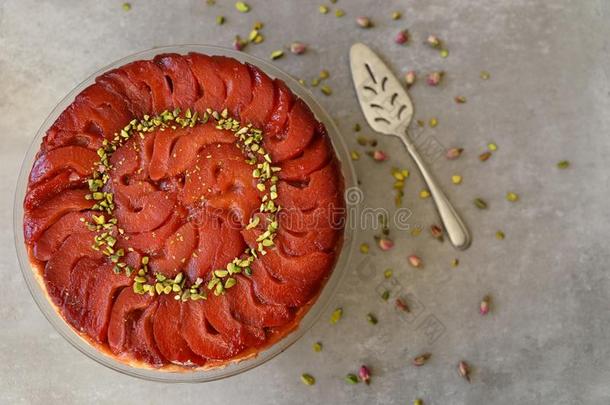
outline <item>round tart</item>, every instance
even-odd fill
[[[31,263],[39,275],[48,296],[65,321],[96,348],[130,365],[168,370],[216,367],[255,355],[293,331],[321,291],[331,272],[341,248],[345,216],[343,175],[326,131],[310,110],[281,80],[272,79],[256,67],[226,56],[162,54],[151,60],[138,60],[102,74],[69,105],[47,131],[31,170],[24,205],[24,236]]]

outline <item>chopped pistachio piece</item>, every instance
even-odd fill
[[[332,324],[336,324],[342,318],[343,312],[342,308],[336,308],[331,315],[330,322]]]
[[[357,136],[357,143],[362,146],[366,146],[368,144],[368,140],[367,138],[363,136],[359,136],[358,138]]]
[[[225,277],[229,274],[227,270],[215,270],[214,273],[215,276],[221,278]]]
[[[345,380],[348,384],[352,384],[353,385],[358,384],[359,381],[357,376],[354,374],[351,373],[346,375]]]
[[[272,52],[270,56],[272,60],[275,60],[281,58],[284,54],[285,53],[281,50],[276,50]]]
[[[230,277],[225,281],[224,288],[227,289],[231,288],[232,287],[236,284],[237,280],[234,278]]]
[[[475,206],[480,209],[485,209],[488,207],[486,202],[482,199],[480,198],[476,198],[474,201]]]
[[[376,325],[378,323],[378,319],[372,313],[368,313],[366,317],[368,322],[373,325]]]
[[[327,85],[322,85],[320,89],[323,94],[327,96],[331,95],[332,93],[332,89]]]
[[[303,374],[302,374],[300,378],[303,384],[310,386],[315,384],[315,379],[312,375],[305,373]]]
[[[506,199],[511,202],[515,202],[518,201],[519,197],[516,193],[512,192],[508,192],[506,196]]]
[[[242,1],[238,1],[235,3],[235,7],[237,11],[244,13],[246,13],[250,11],[250,7],[248,3]]]
[[[248,40],[251,41],[251,42],[255,40],[259,34],[258,30],[254,29],[249,33]]]

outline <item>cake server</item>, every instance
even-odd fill
[[[408,133],[408,127],[412,119],[414,110],[412,102],[406,91],[394,75],[385,64],[370,48],[363,44],[357,43],[350,48],[350,61],[353,80],[358,99],[364,115],[372,129],[382,134],[396,136],[401,140],[420,171],[434,201],[439,215],[449,239],[454,247],[461,250],[465,249],[470,245],[471,239],[470,233],[462,220],[432,175]]]

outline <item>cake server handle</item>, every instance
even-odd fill
[[[399,136],[411,157],[416,164],[427,186],[434,201],[442,223],[450,241],[455,248],[461,250],[468,248],[471,242],[471,237],[468,229],[463,221],[445,194],[440,187],[428,168],[427,165],[417,150],[408,133],[408,131]]]

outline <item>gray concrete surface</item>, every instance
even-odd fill
[[[1,268],[4,287],[0,299],[0,403],[98,403],[305,404],[405,404],[419,397],[429,404],[610,404],[610,290],[608,234],[610,230],[608,155],[610,151],[610,7],[607,1],[482,1],[426,0],[392,1],[339,0],[328,15],[318,14],[319,1],[250,1],[252,12],[239,15],[228,0],[208,7],[204,0],[170,2],[134,0],[131,12],[123,12],[120,1],[71,0],[65,1],[0,0],[0,162]],[[351,87],[347,61],[348,48],[355,40],[369,43],[389,60],[396,71],[442,69],[447,72],[445,83],[435,90],[419,83],[411,89],[419,119],[439,118],[439,125],[422,133],[427,143],[466,148],[462,158],[451,162],[429,155],[436,173],[474,232],[473,248],[461,254],[432,239],[426,231],[416,238],[404,231],[392,231],[397,246],[390,252],[360,257],[332,304],[345,308],[344,320],[332,327],[325,318],[284,354],[253,371],[219,382],[197,385],[167,385],[132,379],[105,368],[80,354],[53,331],[28,294],[15,258],[11,223],[13,191],[21,159],[36,130],[53,106],[82,79],[106,64],[131,53],[156,46],[187,43],[230,45],[236,32],[246,36],[254,20],[264,21],[265,42],[246,51],[262,57],[294,40],[308,42],[312,49],[304,56],[288,55],[275,63],[296,77],[312,78],[323,67],[331,72],[332,97],[314,92],[337,120],[351,148],[358,148],[350,128],[362,118]],[[431,201],[418,198],[422,182],[396,140],[379,138],[379,148],[389,151],[391,162],[375,165],[365,156],[355,164],[369,207],[393,208],[389,168],[394,165],[412,169],[404,204],[412,210],[411,225],[428,226],[436,221]],[[380,299],[375,289],[383,288],[383,269],[394,268],[393,290],[407,295],[417,310],[408,318]],[[364,362],[374,370],[371,386],[344,384],[344,374],[355,371]],[[451,55],[446,60],[420,43],[431,32],[445,40]],[[462,358],[473,365],[471,385],[459,378],[455,365]],[[484,318],[477,313],[479,299],[488,292],[494,299],[492,314]],[[430,363],[418,370],[409,365],[410,359],[423,350],[434,353]],[[401,48],[392,41],[397,29],[410,28],[413,44]],[[425,269],[413,270],[406,263],[406,256],[414,251],[425,260]],[[370,15],[376,26],[368,31],[356,28],[354,18],[358,15]],[[476,158],[492,140],[500,149],[484,164]],[[318,378],[315,387],[304,386],[298,379],[303,371]],[[490,209],[481,212],[471,202],[476,197],[486,198]],[[371,327],[364,318],[367,312],[376,313],[380,324]],[[560,159],[569,159],[573,166],[561,172],[554,166]],[[514,204],[505,200],[506,191],[516,191],[522,198]],[[463,185],[451,185],[451,174],[464,175]],[[311,344],[322,340],[325,351],[313,354]],[[375,230],[364,230],[359,239],[371,242]],[[452,98],[459,94],[469,98],[465,105],[456,105]],[[390,21],[392,10],[403,11],[403,20]],[[220,13],[228,18],[221,28],[213,21]],[[332,14],[338,6],[347,12],[340,20]],[[489,81],[479,79],[481,69],[492,73]],[[504,230],[506,240],[495,240],[495,231]],[[452,258],[460,257],[459,268],[450,268]]]

